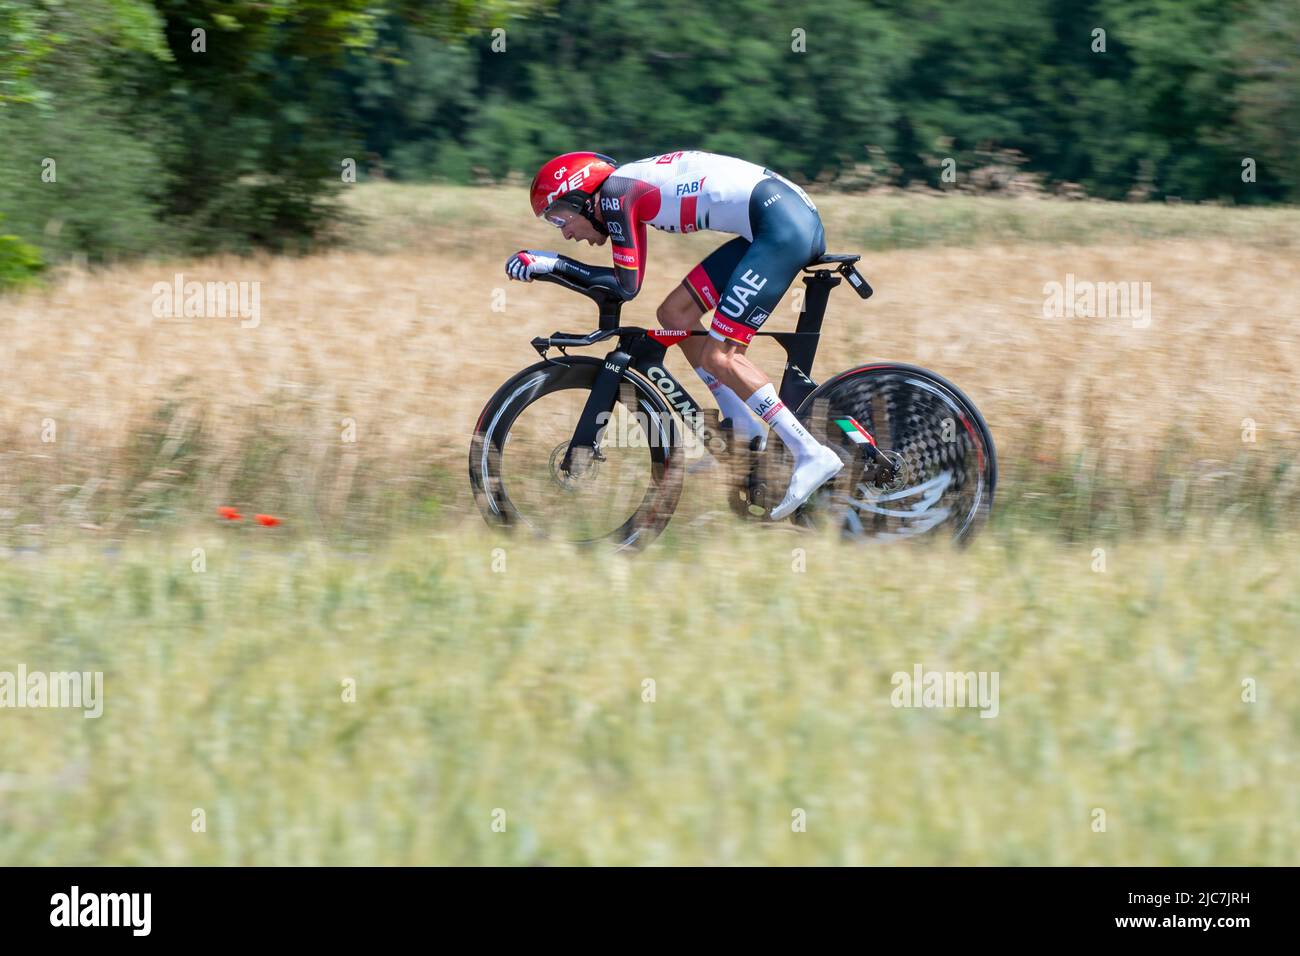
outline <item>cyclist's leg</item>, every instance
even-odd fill
[[[726,281],[720,287],[719,302],[712,319],[705,368],[741,394],[772,381],[748,359],[745,352],[754,335],[770,317],[795,277],[812,256],[808,238],[796,234],[794,243],[786,230],[773,230],[774,234],[757,236]],[[733,344],[739,348],[722,348],[723,343]]]
[[[748,407],[771,426],[795,457],[795,469],[786,498],[773,510],[773,518],[788,515],[843,466],[837,455],[810,435],[780,400],[770,378],[744,354],[754,334],[772,314],[791,282],[811,259],[825,251],[824,231],[817,213],[779,180],[769,180],[756,187],[751,202],[751,220],[756,227],[754,240],[720,291],[720,299],[702,358],[705,370],[746,399]]]
[[[679,329],[703,329],[700,317],[710,308],[716,307],[718,300],[717,288],[729,277],[750,246],[750,241],[738,236],[722,245],[696,266],[668,296],[658,310],[657,316],[662,327]],[[702,356],[707,338],[693,337],[681,344],[683,352],[713,395],[724,418],[732,420],[733,433],[737,439],[745,443],[762,434],[762,429],[742,398],[702,368]]]
[[[718,301],[717,289],[728,279],[749,248],[750,241],[738,236],[721,245],[689,272],[669,298],[677,298],[684,314],[688,309],[687,302],[693,307],[690,325],[673,327],[704,328],[698,317],[717,307]],[[700,337],[683,346],[684,352],[695,368],[700,368],[700,357],[705,341]]]
[[[817,441],[801,424],[791,409],[785,407],[770,379],[744,355],[747,346],[735,340],[709,336],[703,358],[705,369],[743,394],[748,394],[746,404],[754,414],[770,425],[794,458],[794,466],[786,494],[771,512],[772,519],[781,519],[792,513],[812,496],[814,492],[842,469],[844,463],[835,451]]]

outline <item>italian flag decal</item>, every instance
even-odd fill
[[[875,446],[875,442],[871,435],[851,416],[835,420],[835,424],[841,429],[850,440],[856,444],[868,444]]]

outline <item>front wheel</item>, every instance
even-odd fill
[[[799,523],[810,527],[834,526],[848,537],[887,539],[943,535],[957,541],[967,540],[990,515],[997,476],[996,453],[990,432],[978,410],[960,390],[932,372],[905,364],[876,364],[847,371],[819,386],[801,405],[796,415],[818,440],[838,450],[848,463],[839,476],[796,516]]]
[[[670,520],[681,492],[685,462],[672,414],[658,390],[635,374],[624,377],[613,408],[607,414],[594,457],[575,454],[566,469],[566,454],[591,390],[604,365],[598,359],[582,356],[530,366],[502,386],[483,409],[470,447],[469,474],[477,503],[489,524],[526,528],[541,536],[581,543],[612,544],[617,550],[642,547],[660,533]]]

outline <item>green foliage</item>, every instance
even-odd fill
[[[1294,0],[1270,0],[1259,6],[1255,16],[1235,24],[1229,36],[1232,47],[1231,63],[1237,83],[1234,100],[1236,128],[1242,133],[1242,147],[1233,160],[1248,156],[1259,161],[1259,181],[1274,194],[1289,183],[1291,199],[1297,198],[1296,184],[1300,184],[1300,59],[1300,9]]]
[[[413,29],[449,37],[499,22],[510,11],[527,11],[529,4],[350,0],[84,0],[74,5],[48,0],[0,0],[0,207],[17,233],[55,259],[78,254],[93,261],[146,252],[250,247],[303,248],[336,220],[344,159],[362,163],[356,114],[339,107],[348,98],[337,71],[345,51],[370,51],[379,41],[379,26],[400,15],[418,42],[431,43]],[[455,80],[455,64],[432,79],[439,86]]]
[[[462,183],[470,178],[469,164],[454,136],[464,134],[464,118],[475,111],[477,59],[473,51],[463,45],[446,43],[406,28],[400,20],[390,19],[380,27],[378,44],[372,54],[352,56],[347,64],[343,95],[351,97],[350,108],[365,136],[364,155],[369,169],[416,181],[434,176]]]
[[[34,74],[39,64],[49,56],[57,41],[57,34],[45,28],[45,22],[40,10],[23,0],[0,0],[0,109],[8,104],[37,102],[46,98],[35,81]]]
[[[163,37],[163,18],[151,0],[106,0],[109,13],[107,35],[124,51],[145,53],[159,60],[171,59]]]
[[[166,187],[160,156],[169,142],[164,122],[137,106],[141,70],[161,67],[167,56],[151,5],[134,0],[88,0],[76,7],[53,3],[29,5],[21,19],[26,37],[42,36],[44,45],[21,43],[22,56],[0,56],[0,76],[24,75],[23,92],[0,105],[0,209],[15,232],[53,260],[78,255],[94,261],[152,251],[168,241],[159,216]],[[86,48],[111,51],[94,58],[85,56]]]
[[[890,143],[893,107],[886,93],[889,80],[906,58],[907,40],[883,13],[827,6],[812,19],[779,14],[771,0],[745,0],[726,21],[702,16],[694,0],[673,0],[650,6],[630,0],[601,3],[560,2],[554,15],[512,22],[503,38],[506,48],[493,47],[499,39],[482,33],[467,46],[420,37],[398,20],[384,30],[389,57],[353,57],[347,66],[348,87],[371,153],[394,158],[389,171],[398,176],[466,181],[532,171],[543,156],[589,144],[628,160],[680,145],[739,153],[806,176],[864,161],[866,143]],[[794,50],[798,23],[811,23],[803,41],[811,53]],[[682,43],[681,24],[690,24],[690,43]],[[637,42],[609,42],[618,37],[637,37]]]
[[[17,106],[0,113],[0,209],[7,213],[16,232],[41,246],[54,260],[81,254],[92,261],[142,254],[166,244],[166,230],[159,218],[164,182],[156,145],[138,136],[120,114],[115,103],[101,94],[88,95],[86,99],[52,111]]]
[[[1300,200],[1300,18],[1289,0],[983,0],[977,5],[930,0],[793,4],[780,0],[736,0],[722,13],[688,0],[209,0],[0,0],[0,205],[14,232],[55,260],[75,253],[95,260],[153,250],[299,249],[319,239],[341,215],[342,163],[355,160],[358,176],[474,183],[529,175],[544,157],[573,148],[598,148],[627,161],[671,148],[697,147],[742,155],[800,179],[850,189],[885,183],[948,187],[942,171],[955,163],[959,186],[978,186],[976,171],[997,156],[1046,184],[1110,199],[1174,198],[1248,203]],[[36,176],[46,157],[60,162],[58,187]],[[1243,176],[1243,160],[1255,160],[1257,182]],[[1104,51],[1093,34],[1106,30]]]
[[[651,6],[631,0],[559,0],[552,15],[513,20],[502,39],[481,32],[465,45],[424,38],[409,22],[395,17],[381,29],[380,56],[350,56],[345,87],[369,154],[390,176],[470,182],[532,172],[543,157],[568,149],[592,146],[627,160],[683,145],[741,154],[805,180],[941,184],[941,160],[952,158],[961,177],[986,163],[988,156],[1014,151],[1046,185],[1076,183],[1093,195],[1111,199],[1172,197],[1250,202],[1300,198],[1300,174],[1294,152],[1300,103],[1300,52],[1291,0],[1137,2],[1133,0],[987,0],[977,6],[930,0],[825,5],[746,0],[729,5],[725,17],[703,15],[697,0],[670,0]],[[1240,160],[1249,155],[1268,162],[1257,183],[1242,181]],[[1106,29],[1105,50],[1093,47],[1097,28]]]
[[[507,575],[487,558],[503,539],[469,534],[412,535],[356,555],[308,541],[292,549],[259,528],[215,528],[155,541],[130,540],[113,561],[87,543],[0,565],[0,621],[12,659],[39,670],[103,672],[104,714],[10,712],[0,746],[7,787],[0,809],[0,857],[12,865],[1171,865],[1295,866],[1300,859],[1295,739],[1300,722],[1300,671],[1289,665],[1300,620],[1300,552],[1293,537],[1255,538],[1230,525],[1202,537],[1137,539],[1107,551],[1105,572],[1092,572],[1093,544],[1067,545],[1030,533],[986,536],[961,553],[941,547],[855,547],[801,537],[808,561],[792,576],[788,545],[749,528],[714,534],[636,559],[510,539]],[[989,706],[900,708],[894,674],[921,667],[1000,674],[997,717]],[[724,569],[717,598],[674,601],[637,581],[676,581],[700,567]],[[573,581],[611,599],[576,612]],[[189,832],[196,792],[207,809],[207,833]],[[1263,673],[1259,703],[1244,703],[1242,678]],[[1099,802],[1111,815],[1109,836],[1088,826]],[[807,811],[807,832],[791,832],[792,808]],[[506,834],[491,829],[496,807],[508,809]],[[192,564],[195,540],[205,547],[202,569]]]
[[[38,249],[24,242],[16,236],[0,233],[0,289],[25,282],[35,277],[43,268],[43,262]]]

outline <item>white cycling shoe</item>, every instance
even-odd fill
[[[802,505],[823,485],[837,474],[844,466],[842,459],[831,449],[823,445],[817,453],[795,467],[785,498],[771,511],[771,518],[776,521],[787,517]]]

